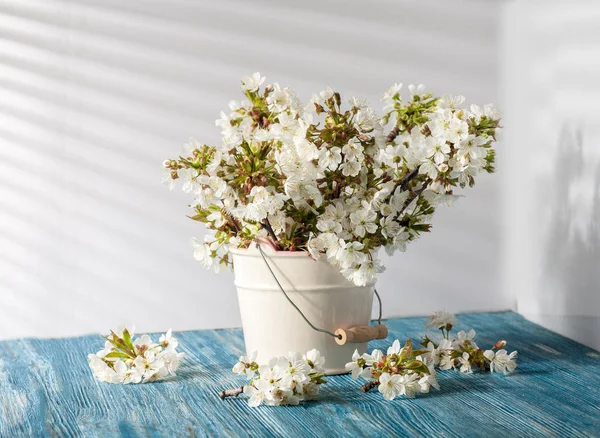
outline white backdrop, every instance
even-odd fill
[[[500,2],[419,1],[327,2],[222,1],[6,0],[0,4],[0,339],[21,336],[61,336],[103,331],[122,322],[136,323],[139,330],[191,329],[240,325],[232,275],[207,272],[192,259],[190,237],[203,235],[202,226],[186,218],[188,200],[181,192],[171,193],[160,183],[162,159],[175,155],[190,135],[208,143],[218,141],[219,133],[213,122],[230,99],[240,99],[239,78],[258,70],[271,80],[295,88],[306,101],[312,92],[329,85],[377,103],[381,94],[392,82],[423,83],[436,93],[460,93],[479,104],[499,101]],[[440,308],[457,311],[513,308],[514,298],[503,293],[500,188],[502,175],[486,176],[454,208],[438,212],[434,232],[412,246],[408,252],[389,261],[378,287],[383,297],[386,315],[421,315]]]
[[[506,247],[506,290],[517,298],[519,311],[532,320],[600,350],[600,106],[600,2],[562,0],[553,2],[537,1],[509,3],[505,12],[506,36],[503,47],[506,97],[505,142],[510,145],[499,165],[510,171],[510,177],[504,180],[504,232]]]

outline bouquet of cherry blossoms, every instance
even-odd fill
[[[118,383],[127,384],[132,383],[149,382],[162,379],[170,375],[174,376],[184,353],[177,353],[178,340],[172,335],[171,328],[165,334],[160,336],[159,343],[154,343],[148,334],[133,340],[134,328],[122,328],[115,331],[111,330],[111,334],[105,338],[105,347],[95,354],[88,354],[89,365],[98,380],[110,383]]]
[[[166,181],[172,187],[175,180],[183,180],[183,191],[194,195],[192,219],[205,223],[209,231],[202,243],[194,239],[194,256],[206,266],[219,271],[232,265],[228,247],[247,248],[254,240],[264,241],[281,251],[306,251],[315,259],[324,257],[355,285],[365,285],[384,269],[377,255],[377,249],[383,246],[390,255],[431,229],[431,218],[437,206],[454,202],[456,187],[473,186],[477,173],[494,171],[495,152],[493,147],[499,127],[499,113],[491,106],[462,108],[464,97],[435,97],[422,86],[410,86],[407,100],[401,97],[401,84],[392,85],[383,96],[383,117],[379,118],[366,101],[353,97],[344,102],[340,94],[328,88],[313,96],[308,105],[303,106],[292,91],[275,83],[261,88],[265,78],[256,73],[241,80],[246,101],[229,103],[230,113],[223,113],[216,123],[222,130],[222,143],[208,146],[191,139],[179,158],[165,160]]]

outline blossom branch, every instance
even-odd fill
[[[235,397],[242,393],[244,388],[243,389],[243,386],[236,388],[232,389],[224,390],[219,393],[220,398],[223,400],[227,397]]]
[[[368,392],[379,385],[379,380],[371,380],[362,385],[362,389],[361,387],[362,392]]]
[[[227,221],[230,225],[232,230],[233,235],[236,236],[241,231],[241,227],[238,221],[227,211],[223,209],[222,208],[222,212]]]
[[[175,377],[175,373],[184,354],[176,351],[178,342],[169,328],[166,334],[160,336],[158,343],[154,343],[148,334],[133,339],[133,329],[121,328],[123,329],[111,330],[110,335],[104,338],[107,342],[105,348],[94,354],[88,355],[88,363],[97,379],[104,382],[116,384],[144,383],[164,379],[170,375]]]
[[[242,355],[233,368],[233,372],[240,375],[244,375],[250,380],[247,384],[238,388],[221,391],[219,395],[222,400],[228,397],[235,397],[242,393],[247,396],[249,407],[256,407],[263,404],[271,406],[292,405],[297,405],[301,402],[317,399],[320,385],[327,383],[323,378],[325,370],[324,368],[325,358],[314,348],[304,354],[298,353],[290,353],[286,358],[278,357],[270,359],[267,363],[259,364],[255,361],[257,353],[255,351],[251,356]]]
[[[476,330],[460,331],[454,336],[449,335],[456,322],[455,316],[448,312],[438,311],[429,317],[425,327],[432,329],[439,329],[445,334],[444,338],[437,344],[426,335],[421,344],[427,349],[423,356],[426,362],[443,370],[458,369],[463,373],[472,373],[475,366],[484,371],[511,373],[517,366],[516,360],[518,353],[514,351],[509,353],[503,348],[507,345],[505,340],[499,340],[490,350],[485,350],[479,347],[474,340]]]
[[[405,190],[410,182],[411,181],[419,174],[419,166],[412,171],[407,174],[396,186],[396,188],[400,188],[401,190]]]
[[[361,390],[366,393],[377,387],[378,391],[382,393],[385,399],[392,400],[396,397],[404,395],[408,398],[413,398],[418,393],[428,393],[431,387],[440,389],[435,375],[435,371],[426,364],[421,355],[423,350],[413,350],[412,343],[409,338],[403,347],[396,339],[385,355],[381,351],[376,349],[370,354],[359,355],[357,350],[352,357],[353,361],[346,364],[346,370],[352,372],[352,379],[362,377],[369,380],[361,386]]]
[[[436,368],[443,370],[457,369],[462,373],[472,373],[475,366],[484,371],[511,373],[516,369],[517,352],[508,353],[505,349],[506,340],[500,340],[489,350],[484,350],[478,347],[474,340],[475,330],[461,331],[454,337],[447,336],[436,344],[426,335],[421,343],[424,349],[413,349],[413,343],[408,339],[403,347],[396,339],[385,355],[382,351],[376,349],[370,354],[359,355],[358,350],[352,355],[352,362],[346,363],[346,370],[351,372],[353,380],[362,377],[369,380],[360,387],[365,394],[376,387],[386,400],[392,400],[399,396],[414,398],[416,394],[428,393],[431,388],[440,389],[436,374]],[[428,329],[439,329],[448,334],[456,323],[456,317],[448,312],[436,312],[429,317],[426,325]]]
[[[396,219],[399,219],[404,212],[412,202],[420,196],[421,196],[424,191],[426,190],[427,186],[427,182],[424,182],[422,187],[419,189],[411,196],[406,200],[403,206],[396,216]]]
[[[268,219],[269,218],[265,218],[263,223],[261,224],[267,231],[272,240],[276,250],[281,250],[281,246]]]
[[[397,136],[398,136],[400,132],[400,128],[397,126],[395,126],[386,137],[386,143],[392,143]]]

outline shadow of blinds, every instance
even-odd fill
[[[495,3],[430,1],[420,2],[338,2],[198,1],[36,0],[7,0],[0,7],[0,337],[68,335],[101,330],[125,322],[135,322],[141,330],[183,329],[240,325],[231,274],[218,276],[202,270],[190,257],[189,238],[204,231],[185,217],[189,200],[182,193],[170,193],[160,185],[162,159],[177,154],[179,145],[191,134],[208,143],[220,140],[213,121],[231,98],[242,97],[235,90],[241,76],[259,70],[271,80],[294,87],[304,99],[328,84],[377,102],[384,88],[395,81],[424,82],[435,92],[461,92],[480,104],[495,100],[497,79]],[[440,290],[441,277],[454,278],[455,294],[465,310],[507,307],[502,297],[481,295],[496,269],[475,254],[481,250],[497,258],[498,240],[482,222],[494,222],[495,183],[485,180],[469,202],[449,213],[440,213],[436,240],[418,243],[407,258],[389,263],[389,272],[382,277],[382,290],[389,289],[387,307],[388,314],[423,313],[433,308],[454,306],[447,290]],[[420,289],[428,299],[408,305],[392,294],[397,281],[393,276],[402,265],[407,290]],[[423,279],[419,271],[433,261],[440,264],[439,278]],[[478,272],[465,289],[459,267],[467,263]],[[456,259],[457,240],[470,243]]]

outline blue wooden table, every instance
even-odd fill
[[[377,391],[363,394],[359,383],[348,376],[329,377],[327,384],[322,387],[320,400],[293,407],[269,407],[249,408],[243,398],[220,400],[217,394],[221,389],[238,386],[245,381],[229,371],[244,348],[240,329],[179,332],[180,349],[187,354],[177,375],[173,380],[140,385],[113,385],[94,381],[85,356],[102,348],[102,339],[97,336],[50,340],[28,339],[0,342],[0,436],[78,436],[95,437],[124,436],[282,436],[299,437],[322,436],[469,436],[502,437],[525,436],[600,436],[600,353],[524,320],[521,316],[509,312],[503,313],[459,315],[460,327],[475,327],[478,333],[476,340],[481,345],[491,345],[500,338],[507,338],[509,350],[519,350],[519,367],[514,375],[482,374],[463,375],[455,371],[440,372],[438,376],[442,389],[411,400],[401,398],[388,403]],[[419,337],[423,332],[423,318],[389,319],[390,336],[387,341],[373,342],[369,347],[385,349],[394,338]]]

